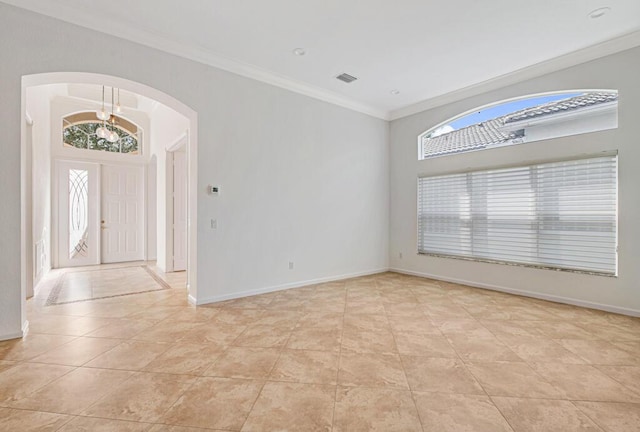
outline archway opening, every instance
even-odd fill
[[[49,267],[62,267],[60,257],[66,249],[60,247],[60,219],[56,208],[59,178],[58,164],[73,161],[93,166],[135,168],[142,174],[140,188],[145,203],[138,211],[144,218],[144,226],[140,232],[144,239],[135,258],[156,259],[161,270],[167,272],[185,269],[189,302],[195,303],[197,296],[197,235],[197,113],[186,105],[167,94],[146,85],[117,77],[98,74],[69,72],[40,74],[24,76],[22,80],[22,127],[21,150],[23,167],[22,176],[21,290],[23,333],[28,330],[25,309],[27,295],[33,295],[33,288]],[[90,118],[101,101],[94,96],[104,86],[120,91],[124,99],[137,100],[137,104],[129,103],[122,114],[114,117],[110,130],[117,132],[119,138],[111,142],[95,136],[101,120]],[[178,139],[181,143],[183,192],[181,220],[185,225],[183,234],[184,244],[181,249],[182,269],[174,267],[174,251],[173,220],[176,210],[173,204],[173,153]],[[105,221],[104,213],[97,218],[95,227],[97,234],[94,246],[104,253],[104,225],[100,227],[100,220]],[[172,124],[175,130],[155,130],[155,135],[163,139],[149,140],[151,129]],[[82,239],[87,234],[75,232],[75,237]],[[151,119],[146,123],[137,120],[146,116]],[[85,216],[80,206],[76,214]],[[49,102],[37,96],[48,95]],[[39,150],[48,146],[48,154]],[[76,211],[65,203],[67,210]],[[153,118],[158,116],[162,118],[154,122]],[[75,194],[87,198],[88,194]],[[105,262],[104,257],[95,263]],[[98,207],[102,199],[97,197]],[[152,215],[154,208],[159,214]]]

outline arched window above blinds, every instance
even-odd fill
[[[428,130],[419,136],[420,159],[455,154],[579,134],[617,128],[618,91],[613,90],[578,90],[550,94],[526,96],[485,106],[459,115]]]

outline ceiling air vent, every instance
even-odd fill
[[[350,83],[358,79],[358,78],[353,76],[346,73],[342,73],[342,74],[337,76],[336,78],[346,83]]]

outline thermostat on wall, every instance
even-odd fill
[[[208,194],[213,195],[219,195],[219,188],[220,187],[216,186],[209,185],[208,188]]]

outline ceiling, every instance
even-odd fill
[[[105,2],[78,0],[1,0],[7,3],[138,42],[383,118],[395,118],[417,104],[436,99],[536,65],[552,64],[554,59],[600,44],[600,48],[592,51],[598,55],[640,44],[640,0],[539,0],[535,1],[489,0],[428,1],[424,0],[195,0],[112,0]],[[596,20],[587,16],[592,10],[608,6],[611,11]],[[357,77],[357,81],[347,85],[334,77],[344,72]],[[294,56],[294,48],[304,48],[306,55]],[[625,40],[625,44],[601,44],[614,39]],[[591,58],[574,55],[577,63]]]

